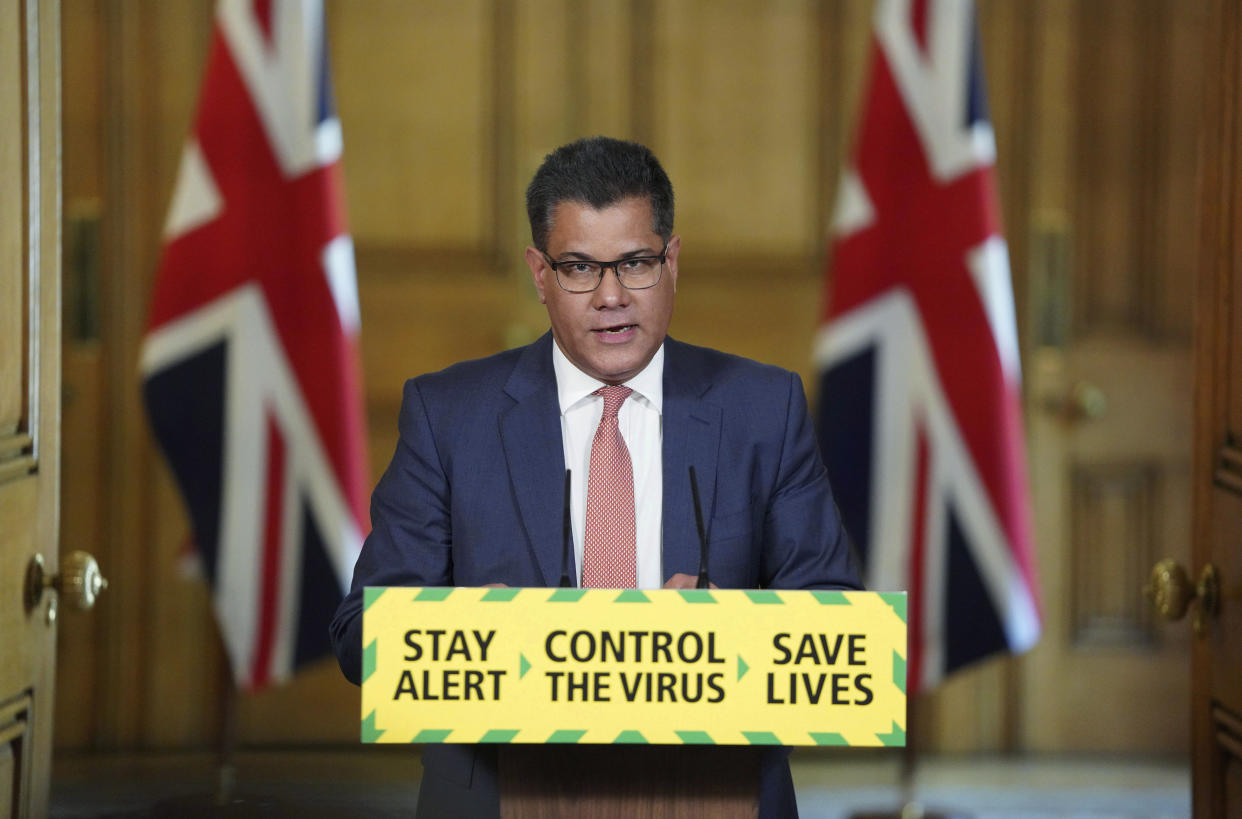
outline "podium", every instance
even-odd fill
[[[362,742],[495,745],[502,816],[511,817],[755,817],[759,807],[761,772],[785,746],[899,746],[905,744],[906,602],[905,593],[749,590],[621,590],[558,588],[366,588],[364,592],[361,733]]]
[[[627,819],[638,816],[660,819],[688,819],[707,816],[713,819],[754,819],[758,814],[760,749],[749,747],[659,746],[586,746],[544,745],[502,747],[499,757],[501,819]]]

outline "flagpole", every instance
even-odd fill
[[[176,816],[216,817],[226,819],[260,816],[284,816],[281,804],[273,797],[257,794],[237,795],[236,755],[239,731],[239,694],[221,632],[216,628],[219,722],[219,731],[216,744],[215,784],[211,791],[179,795],[159,800],[151,807],[151,815],[159,817]]]
[[[229,804],[233,797],[236,784],[236,773],[235,758],[238,730],[238,699],[236,686],[223,637],[217,627],[219,692],[220,726],[217,748],[217,776],[215,802],[217,806],[222,807]]]
[[[916,718],[919,693],[907,698],[906,731],[906,742],[902,749],[900,772],[900,802],[902,806],[899,812],[902,819],[912,819],[923,816],[922,806],[915,799],[915,784],[918,759]]]

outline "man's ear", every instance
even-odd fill
[[[676,292],[676,287],[678,272],[678,261],[680,249],[680,235],[674,235],[669,241],[665,251],[666,261],[673,284],[674,292]]]
[[[546,304],[545,286],[548,282],[548,276],[551,272],[542,253],[532,246],[528,246],[525,251],[525,260],[532,273],[532,278],[541,304]]]

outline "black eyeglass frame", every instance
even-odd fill
[[[548,265],[553,271],[559,287],[566,292],[573,294],[583,294],[594,292],[602,283],[608,269],[611,267],[620,285],[629,290],[638,290],[649,289],[659,284],[663,275],[663,267],[667,260],[667,249],[668,243],[666,240],[659,255],[643,256],[635,256],[604,262],[587,259],[573,259],[556,262],[544,251],[540,251]],[[559,276],[559,267],[563,265],[578,264],[584,263],[600,265],[600,273],[595,285],[587,290],[571,290],[564,285]],[[619,273],[619,264],[640,260],[658,260],[660,264],[660,273],[656,280],[651,284],[639,287],[631,287],[622,280]]]

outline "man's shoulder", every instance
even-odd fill
[[[492,379],[503,380],[511,371],[527,347],[519,347],[500,352],[484,357],[457,362],[443,369],[414,376],[410,381],[429,386],[441,386]]]
[[[433,398],[453,400],[460,399],[476,399],[485,394],[501,390],[512,383],[515,373],[521,369],[531,378],[538,378],[543,369],[552,370],[550,347],[545,336],[528,345],[507,350],[484,357],[457,362],[441,370],[422,374],[409,379],[405,386],[406,391],[415,390],[426,400]]]
[[[715,389],[725,388],[731,385],[766,388],[789,384],[797,375],[791,371],[781,367],[712,348],[690,344],[669,338],[666,342],[666,374],[676,378],[682,378],[689,374]]]

